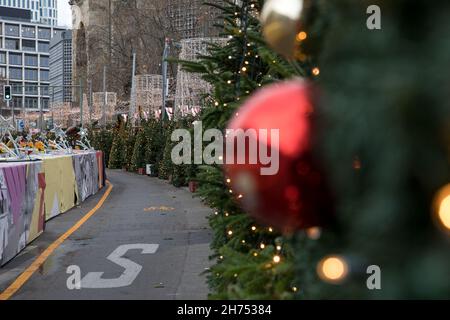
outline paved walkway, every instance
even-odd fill
[[[201,275],[209,265],[211,232],[208,226],[207,217],[212,210],[204,206],[185,189],[178,189],[161,180],[119,171],[108,171],[108,177],[114,187],[110,195],[104,204],[85,224],[62,243],[32,277],[11,297],[14,299],[206,299],[208,292],[205,276]],[[15,259],[0,269],[0,293],[5,289],[52,243],[69,229],[96,205],[104,191],[89,199],[82,206],[56,218],[47,223],[46,232]],[[76,289],[77,279],[81,279],[81,289]]]

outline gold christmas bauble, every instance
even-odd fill
[[[293,58],[295,54],[297,43],[297,36],[300,30],[300,21],[304,5],[304,0],[267,0],[263,8],[261,14],[261,21],[263,28],[263,34],[268,44],[278,53],[287,58]]]

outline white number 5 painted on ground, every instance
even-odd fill
[[[120,277],[115,279],[102,279],[104,272],[91,272],[81,279],[81,288],[94,289],[119,288],[128,286],[132,284],[142,270],[142,266],[128,259],[122,257],[130,250],[142,250],[142,254],[155,254],[159,246],[158,244],[130,244],[128,245],[123,245],[114,250],[107,258],[109,260],[125,269]]]

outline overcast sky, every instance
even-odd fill
[[[63,26],[70,28],[72,28],[72,16],[71,9],[69,4],[69,0],[57,0],[58,2],[58,11],[59,16],[58,21],[58,25]]]

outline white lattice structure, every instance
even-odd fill
[[[77,119],[79,123],[80,116],[79,118],[80,113],[79,108],[73,108],[71,103],[54,103],[50,110],[50,114],[53,119],[54,124],[60,125],[65,128],[77,125]]]
[[[189,114],[196,113],[201,107],[201,100],[202,96],[210,92],[211,88],[209,84],[201,78],[201,74],[190,73],[183,70],[181,65],[178,70],[177,79],[177,84],[175,98],[175,114],[183,116]],[[227,39],[223,38],[192,38],[190,39],[184,39],[180,41],[181,47],[180,60],[193,61],[198,61],[201,55],[206,55],[208,46],[211,43],[221,45],[226,45]]]
[[[137,109],[147,114],[153,114],[161,109],[162,105],[163,85],[163,80],[161,75],[155,75],[150,74],[146,75],[138,75],[135,77],[136,89],[136,103]]]
[[[216,27],[215,26],[219,18],[221,12],[219,9],[206,5],[204,0],[166,0],[167,5],[168,21],[171,30],[173,30],[178,37],[182,39],[198,37],[209,37],[218,35],[221,29]],[[221,4],[223,5],[223,1],[215,0],[214,3]]]
[[[75,107],[70,103],[54,103],[51,107],[49,112],[45,118],[49,117],[53,119],[54,123],[60,125],[65,128],[78,125],[81,123],[81,112],[79,106]],[[103,114],[104,96],[103,92],[93,93],[93,101],[92,110],[90,110],[87,95],[84,93],[83,100],[83,121],[85,125],[89,124],[90,120],[95,121],[101,121]],[[116,113],[117,99],[117,94],[113,92],[107,92],[107,103],[105,107],[106,121],[109,122],[113,120]]]
[[[116,115],[121,114],[129,114],[130,106],[130,101],[119,101],[116,106],[115,109],[115,113]]]
[[[93,94],[92,120],[98,120],[102,119],[103,113],[103,109],[105,109],[106,122],[112,121],[114,117],[117,112],[116,109],[118,102],[117,97],[117,93],[113,92],[106,92],[106,104],[104,107],[104,102],[105,92],[97,92]]]

